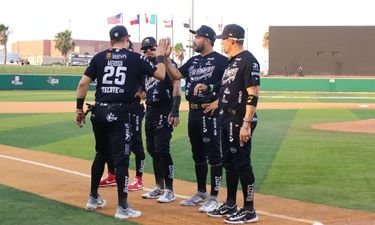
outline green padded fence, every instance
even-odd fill
[[[261,78],[261,90],[268,91],[298,91],[331,92],[375,92],[375,79],[353,78]]]
[[[82,76],[66,75],[50,75],[52,76],[46,75],[0,75],[0,90],[77,90],[77,85],[81,77]],[[95,89],[95,84],[90,85],[90,89]]]
[[[290,78],[279,78],[261,77],[261,90],[266,91],[303,91],[326,92],[375,92],[375,79],[367,78]],[[18,75],[4,74],[0,76],[0,90],[75,90],[82,75]],[[90,87],[91,90],[96,88],[94,82]]]

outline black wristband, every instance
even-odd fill
[[[249,95],[247,98],[246,104],[248,105],[252,105],[252,106],[256,107],[258,102],[258,96],[253,95]]]
[[[179,117],[179,109],[181,100],[181,96],[174,96],[173,98],[172,111],[171,109],[172,116],[177,117]]]
[[[156,62],[159,63],[164,63],[164,56],[160,55],[159,54],[156,58]]]
[[[83,109],[83,106],[85,98],[77,98],[76,101],[76,109]]]

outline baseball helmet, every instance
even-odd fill
[[[148,48],[149,47],[153,47],[157,46],[157,44],[155,38],[151,37],[147,37],[143,39],[141,45],[141,50],[144,50]]]

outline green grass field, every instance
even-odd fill
[[[374,118],[374,110],[364,109],[318,109],[278,110],[258,110],[260,121],[254,135],[252,159],[256,177],[256,192],[270,194],[282,197],[346,208],[370,211],[375,211],[374,198],[375,200],[375,165],[372,161],[375,157],[375,140],[371,134],[330,132],[326,131],[312,130],[310,126],[316,123],[348,121]],[[74,113],[56,113],[54,114],[0,114],[0,144],[15,146],[91,160],[94,154],[94,146],[90,122],[82,129],[78,129],[73,122]],[[190,145],[187,136],[187,112],[181,112],[181,119],[182,123],[174,132],[172,142],[172,154],[176,169],[175,174],[176,178],[191,181],[195,180],[193,161],[191,157]],[[74,97],[74,92],[5,91],[0,91],[0,101],[71,101]],[[0,214],[4,216],[3,212],[12,213],[6,208],[13,207],[13,203],[25,198],[32,198],[36,205],[43,210],[49,210],[45,200],[39,197],[0,186],[0,196],[8,196],[0,199]],[[53,202],[51,211],[60,210],[75,211],[71,217],[72,224],[88,223],[91,219],[95,220],[96,216],[89,217],[79,209]],[[344,94],[336,93],[337,96],[374,97],[375,94]],[[296,96],[291,93],[263,93],[271,98],[271,96]],[[151,160],[147,155],[146,172],[152,173]],[[111,220],[104,216],[102,224],[112,224]],[[18,222],[13,220],[9,224],[25,224],[23,219]],[[53,220],[49,222],[46,220],[38,224],[57,224]],[[291,102],[294,98],[279,98],[286,102]],[[310,96],[312,93],[302,93],[297,96]],[[366,103],[374,103],[375,99],[367,99]],[[313,93],[314,96],[327,96],[329,95]],[[353,98],[350,102],[357,102],[362,100]],[[132,159],[130,168],[134,168],[134,160]],[[330,101],[338,102],[339,98]],[[92,99],[92,93],[87,97]],[[79,221],[79,215],[84,218]],[[33,214],[30,209],[27,213]],[[17,217],[16,212],[12,217]],[[320,101],[318,97],[315,101]]]
[[[1,196],[0,201],[0,205],[1,225],[60,225],[81,225],[85,224],[94,225],[117,225],[120,223],[114,220],[113,217],[95,213],[88,213],[83,209],[67,205],[62,203],[47,199],[28,193],[23,192],[0,185],[0,192]],[[129,221],[120,224],[137,224]]]

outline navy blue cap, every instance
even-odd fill
[[[111,41],[112,40],[113,40],[121,38],[125,36],[128,36],[129,35],[127,30],[124,26],[120,25],[113,27],[110,31],[109,33]]]
[[[224,39],[231,38],[235,39],[242,40],[245,38],[245,33],[244,29],[240,26],[236,24],[229,24],[224,27],[222,34],[216,36],[217,39]]]
[[[204,25],[203,24],[200,28],[195,31],[190,29],[189,30],[191,33],[201,35],[199,36],[205,37],[210,39],[212,43],[214,43],[216,39],[215,38],[216,33],[215,32],[211,27]]]
[[[152,37],[147,37],[143,39],[141,45],[141,50],[144,50],[149,47],[156,47],[157,45],[156,40]]]

